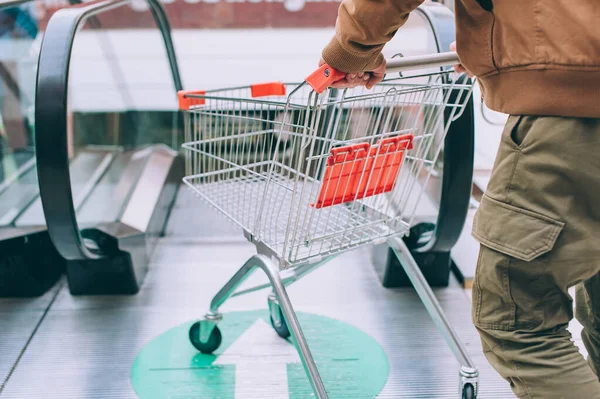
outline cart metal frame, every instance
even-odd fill
[[[204,353],[212,353],[221,344],[221,333],[217,326],[223,317],[219,310],[229,298],[268,288],[272,289],[268,302],[272,325],[279,335],[286,338],[290,335],[316,396],[321,399],[329,398],[287,293],[286,287],[322,266],[340,253],[356,247],[355,245],[340,246],[301,258],[290,256],[293,251],[287,246],[289,233],[295,229],[291,216],[285,227],[285,245],[280,249],[268,241],[269,234],[261,230],[261,219],[268,196],[268,189],[272,175],[272,166],[266,179],[266,186],[257,197],[260,202],[259,213],[246,219],[255,221],[251,226],[237,219],[247,208],[243,209],[236,214],[237,208],[222,206],[202,190],[203,185],[222,185],[229,180],[235,180],[247,173],[253,172],[248,168],[223,158],[220,147],[210,147],[212,151],[219,151],[218,155],[211,155],[206,148],[198,149],[199,145],[211,145],[220,140],[235,140],[235,133],[226,133],[226,139],[219,138],[221,132],[212,132],[211,124],[209,137],[199,141],[195,132],[195,141],[187,142],[184,147],[193,158],[195,152],[202,156],[216,159],[221,163],[208,162],[208,173],[198,174],[200,161],[188,158],[188,171],[197,172],[184,178],[184,182],[230,219],[244,229],[246,237],[256,245],[258,254],[250,258],[217,293],[211,302],[209,312],[190,329],[190,340],[195,347]],[[366,240],[359,245],[368,245],[385,239],[397,257],[432,319],[461,365],[459,373],[459,396],[463,399],[476,398],[479,387],[479,373],[457,334],[446,317],[431,288],[402,238],[409,230],[410,224],[392,230],[389,234]],[[441,53],[432,55],[401,58],[387,61],[387,74],[432,68],[441,68],[432,74],[423,76],[446,75],[450,73],[445,67],[458,63],[458,56],[454,53]],[[179,100],[192,99],[192,103],[184,103],[184,110],[190,110],[190,104],[198,106],[198,110],[210,99],[217,100],[230,93],[182,92]],[[261,269],[268,276],[269,283],[237,291],[241,284],[257,269]],[[297,162],[302,166],[302,159],[321,158],[325,155],[311,153],[306,156],[299,154]],[[291,203],[290,214],[297,211],[300,219],[303,203]],[[471,94],[472,86],[467,93],[458,96],[457,103],[466,103]],[[240,113],[235,118],[250,118],[247,110],[238,110],[232,105],[231,110]],[[305,84],[301,84],[290,93],[285,109],[289,110],[291,102],[290,97]],[[198,122],[199,117],[188,115],[188,127]],[[236,96],[234,100],[257,104],[258,101]],[[424,154],[412,156],[416,162],[426,163]],[[319,70],[326,77],[333,75],[331,71],[326,67]],[[317,98],[308,96],[308,105],[317,104]],[[246,132],[238,135],[237,139],[255,134],[261,133]],[[238,166],[238,175],[224,166]],[[304,136],[308,126],[313,120],[307,117],[304,128]],[[301,149],[307,148],[308,142],[303,135]],[[437,154],[429,161],[433,166],[439,152],[433,151]],[[414,208],[406,220],[413,221]],[[265,100],[268,105],[281,105],[276,102]],[[297,185],[297,176],[294,191],[305,188]],[[451,83],[461,82],[465,86],[465,80],[457,79]],[[200,114],[209,115],[210,111],[198,111]],[[314,173],[318,176],[323,176],[323,170]],[[193,182],[200,177],[207,179],[199,182]],[[306,180],[309,176],[307,171],[302,178]],[[355,198],[354,204],[365,198]],[[404,203],[398,206],[402,214]],[[310,83],[316,93],[320,90]],[[187,141],[192,136],[186,131]],[[277,138],[277,149],[282,138]],[[325,126],[336,125],[330,121]],[[348,234],[344,230],[337,235]],[[222,114],[224,119],[231,114]],[[281,132],[286,123],[281,123]],[[299,222],[294,223],[297,231]],[[309,139],[314,142],[316,135]],[[452,84],[448,90],[453,91]],[[461,116],[459,111],[455,117]],[[390,207],[389,200],[385,204]],[[336,235],[332,233],[325,237]],[[359,207],[365,206],[362,202]]]

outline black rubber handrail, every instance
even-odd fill
[[[92,249],[85,245],[77,222],[71,188],[67,139],[67,98],[71,53],[76,34],[85,21],[98,14],[130,4],[133,0],[99,0],[61,9],[54,13],[48,23],[41,46],[38,65],[35,107],[35,132],[37,168],[41,200],[49,234],[53,243],[61,255],[68,260],[91,260],[103,257],[103,253],[98,249]],[[182,90],[182,84],[172,39],[169,21],[159,0],[147,0],[153,17],[162,35],[166,50],[176,91]]]
[[[457,242],[462,232],[466,219],[470,202],[474,160],[474,123],[473,102],[471,96],[461,117],[451,125],[447,133],[444,144],[442,180],[442,185],[438,216],[433,232],[430,238],[424,242],[419,242],[412,250],[419,252],[449,252]],[[455,39],[455,19],[453,13],[444,5],[437,3],[420,6],[416,11],[428,24],[434,36],[438,53],[449,51],[449,46]]]

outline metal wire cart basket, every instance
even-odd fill
[[[448,66],[458,61],[455,53],[444,53],[388,61],[386,80],[371,89],[359,88],[340,90],[327,88],[342,75],[325,64],[300,84],[271,83],[209,91],[179,92],[179,105],[185,120],[186,184],[224,216],[243,229],[246,238],[256,246],[258,254],[248,260],[213,299],[208,314],[190,329],[190,342],[202,353],[212,353],[221,344],[221,333],[217,326],[222,317],[217,309],[230,297],[272,287],[268,301],[273,327],[282,338],[292,337],[316,396],[327,399],[327,394],[287,294],[285,287],[341,253],[361,246],[387,241],[396,253],[431,315],[461,363],[459,395],[463,398],[476,398],[478,386],[478,373],[456,335],[402,239],[410,230],[426,186],[441,152],[450,121],[459,117],[472,91],[472,83],[463,76],[456,76]],[[266,273],[271,283],[236,292],[237,288],[258,267]]]

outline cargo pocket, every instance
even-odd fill
[[[564,223],[540,214],[501,202],[484,195],[474,220],[472,235],[482,245],[473,286],[473,316],[475,324],[488,328],[507,330],[514,329],[517,321],[517,303],[526,298],[513,297],[513,293],[519,297],[528,281],[511,281],[509,269],[540,267],[539,262],[534,265],[528,264],[552,250],[560,233],[564,227]],[[530,269],[526,274],[535,274],[535,269]]]

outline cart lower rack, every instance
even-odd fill
[[[300,84],[271,83],[209,91],[179,92],[179,105],[185,118],[186,184],[225,217],[242,228],[248,240],[256,245],[257,251],[215,296],[206,315],[189,330],[190,341],[202,353],[211,353],[221,345],[221,333],[217,325],[222,318],[219,308],[228,298],[271,287],[268,303],[273,327],[283,339],[291,336],[317,398],[328,396],[285,288],[341,253],[361,246],[388,241],[433,319],[461,364],[459,394],[462,399],[476,398],[478,388],[478,372],[451,326],[402,238],[409,233],[429,179],[437,163],[449,124],[460,116],[472,91],[472,82],[446,67],[458,62],[455,52],[387,61],[387,78],[372,89],[358,88],[339,90],[327,88],[343,75],[325,64]],[[238,292],[239,285],[256,269],[264,270],[270,283]]]

